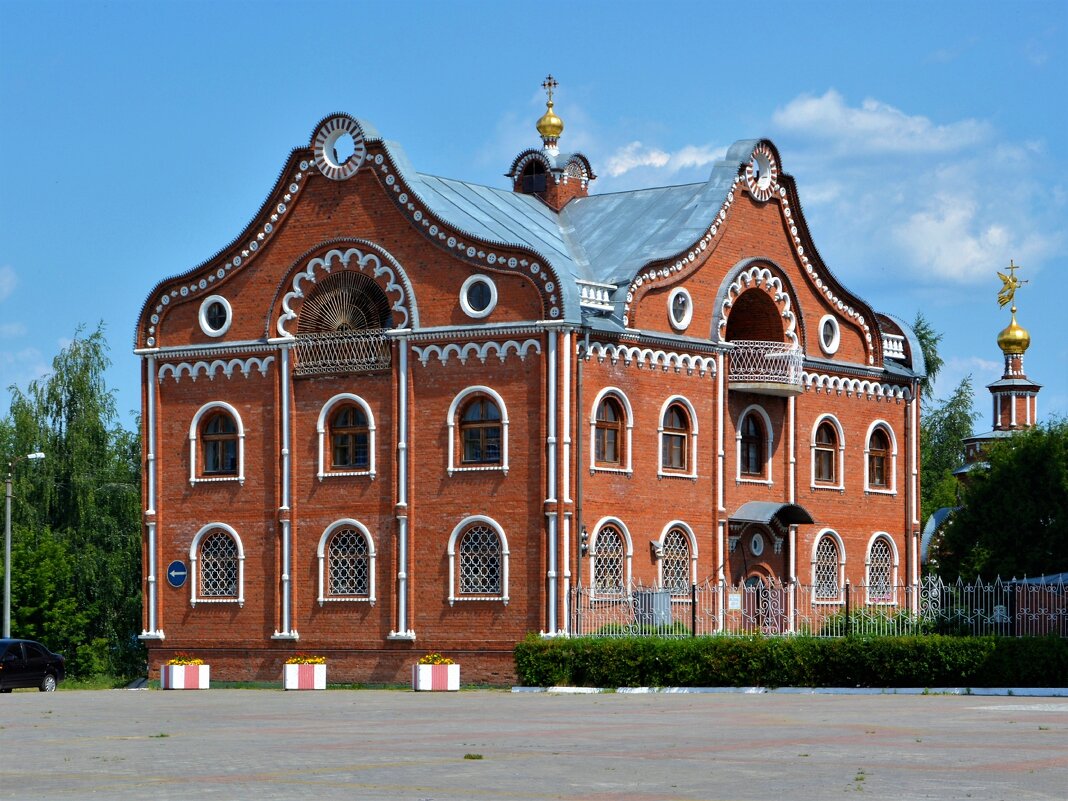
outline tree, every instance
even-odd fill
[[[1019,432],[993,445],[985,454],[989,469],[972,471],[964,489],[961,508],[951,516],[935,549],[941,573],[948,576],[959,575],[967,579],[979,576],[989,579],[999,575],[1005,578],[1068,572],[1068,420],[1060,419]]]
[[[938,346],[944,335],[935,332],[933,328],[922,312],[918,311],[912,326],[914,332],[919,342],[925,364],[927,376],[923,381],[923,393],[926,398],[933,399],[934,395],[934,384],[944,362],[938,353]]]
[[[952,471],[964,464],[963,440],[973,434],[973,424],[977,416],[972,407],[973,393],[971,376],[965,376],[948,399],[935,401],[924,410],[921,421],[921,520],[925,520],[939,508],[957,506],[959,483]]]
[[[25,393],[13,387],[11,409],[1,437],[10,455],[42,450],[47,458],[16,474],[15,505],[20,562],[12,566],[12,632],[33,632],[49,639],[57,638],[68,659],[68,668],[74,675],[101,672],[129,674],[140,668],[143,657],[136,635],[140,628],[141,598],[140,446],[138,434],[125,430],[118,421],[113,391],[107,388],[103,377],[110,363],[102,325],[86,337],[80,330],[54,360],[52,374],[31,383]]]

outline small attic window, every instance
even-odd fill
[[[531,159],[523,169],[520,178],[520,189],[522,193],[529,194],[541,193],[546,191],[547,187],[547,174],[544,166],[538,159]]]

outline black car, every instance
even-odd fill
[[[8,693],[17,688],[29,688],[36,687],[43,692],[53,692],[65,675],[65,660],[63,656],[52,652],[38,642],[19,639],[0,639],[0,693]]]

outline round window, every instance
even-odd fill
[[[679,331],[683,331],[689,326],[693,313],[693,307],[692,300],[687,290],[682,288],[677,288],[671,292],[668,299],[669,319],[673,328]]]
[[[461,307],[468,316],[477,319],[487,317],[495,308],[497,301],[497,289],[495,284],[489,277],[482,275],[475,275],[468,278],[461,287],[460,296]]]
[[[199,312],[199,323],[202,330],[207,336],[218,337],[226,333],[230,326],[232,319],[232,310],[228,301],[221,296],[215,295],[207,298],[202,302]]]
[[[824,353],[828,355],[833,355],[838,350],[840,342],[840,330],[837,319],[832,315],[826,315],[820,320],[819,331],[819,336],[820,346]]]
[[[750,542],[750,547],[751,553],[755,556],[760,556],[764,550],[764,541],[763,536],[759,533],[754,533]]]

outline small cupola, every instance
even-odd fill
[[[550,74],[541,85],[547,94],[546,111],[536,123],[536,129],[542,141],[542,148],[525,150],[517,156],[506,176],[513,180],[513,192],[537,196],[557,212],[573,198],[588,196],[588,183],[595,178],[587,158],[580,153],[560,154],[558,143],[564,129],[564,123],[554,110],[553,92],[559,84]]]

